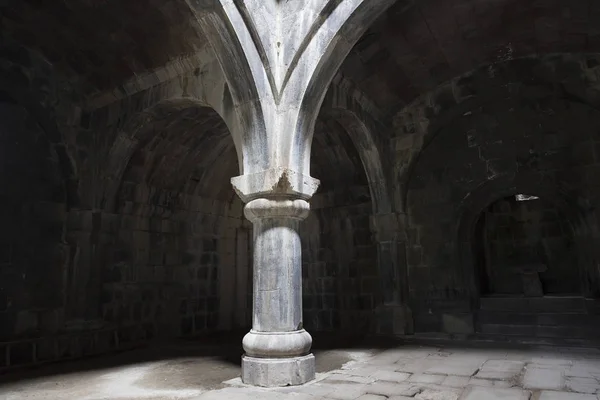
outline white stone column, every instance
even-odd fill
[[[302,298],[301,243],[299,233],[299,223],[309,215],[309,205],[307,201],[300,199],[293,200],[284,198],[267,199],[261,198],[250,201],[245,208],[245,215],[254,225],[253,325],[251,330],[243,339],[244,355],[242,361],[242,378],[244,383],[265,387],[299,385],[315,378],[315,358],[310,352],[312,341],[310,334],[303,329],[302,314]]]
[[[315,378],[315,358],[310,352],[312,341],[310,334],[303,329],[302,308],[302,280],[301,239],[299,233],[299,225],[309,214],[309,200],[318,188],[319,180],[284,168],[276,168],[258,173],[232,178],[233,187],[246,204],[244,214],[253,224],[253,320],[252,329],[243,339],[244,355],[242,359],[242,381],[247,384],[266,387],[301,385]]]

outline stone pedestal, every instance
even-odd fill
[[[300,222],[308,216],[309,206],[307,201],[298,199],[294,200],[284,197],[261,198],[250,201],[245,208],[245,215],[254,224],[253,329],[243,338],[243,347],[245,351],[242,361],[242,379],[244,383],[258,386],[271,387],[303,384],[315,378],[315,358],[310,352],[312,341],[310,334],[303,329],[302,318],[302,295],[301,244],[298,230]]]
[[[521,275],[522,282],[524,295],[527,297],[543,297],[544,295],[542,283],[539,274],[547,271],[547,266],[543,264],[523,264],[525,265],[520,265],[514,268],[515,271]]]

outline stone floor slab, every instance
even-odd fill
[[[354,400],[367,393],[367,385],[359,384],[331,384],[332,390],[326,397],[333,400]]]
[[[486,387],[492,387],[505,388],[512,387],[513,385],[511,381],[497,380],[489,379],[471,378],[469,381],[468,385]]]
[[[243,385],[239,377],[239,366],[215,358],[199,357],[191,359],[186,349],[183,361],[129,362],[109,370],[87,367],[70,374],[57,373],[56,366],[49,367],[46,375],[34,379],[16,375],[15,382],[8,382],[0,374],[0,399],[15,400],[215,400],[446,400],[523,400],[532,395],[528,400],[597,400],[600,388],[600,352],[580,351],[572,353],[562,348],[535,348],[485,349],[457,346],[446,349],[434,346],[414,347],[403,345],[389,350],[374,364],[374,357],[364,354],[376,354],[378,350],[345,350],[343,363],[335,357],[331,359],[333,367],[321,368],[316,381],[306,385],[273,389],[259,389]],[[428,372],[473,368],[480,364],[480,371],[473,377],[450,374],[432,374]],[[414,374],[397,370],[398,368],[418,371]],[[327,361],[326,357],[317,356],[317,363]],[[114,397],[115,387],[119,392],[119,397]],[[549,387],[561,389],[548,391]]]
[[[523,386],[525,389],[540,390],[562,390],[565,386],[565,379],[563,369],[527,368],[523,380]]]
[[[597,400],[598,398],[593,395],[562,392],[550,391],[543,391],[540,396],[538,400]]]
[[[414,383],[439,384],[443,382],[446,378],[446,375],[423,374],[416,374],[412,376],[411,376],[409,380],[409,381]]]
[[[403,383],[395,384],[397,383],[383,382],[377,382],[367,386],[367,393],[381,395],[389,397],[396,396],[405,396],[412,397],[421,392],[420,387],[413,384]]]
[[[420,393],[415,396],[415,399],[422,400],[457,400],[460,395],[453,391],[443,391],[437,390],[425,389]]]
[[[476,378],[489,379],[496,379],[503,380],[510,379],[519,374],[525,365],[525,363],[521,361],[505,360],[487,360],[482,366],[479,371],[475,376]]]
[[[475,374],[479,370],[480,366],[479,364],[468,363],[459,363],[452,361],[447,363],[441,363],[430,368],[425,371],[426,373],[431,374],[449,375],[464,376],[469,377]]]
[[[468,385],[469,381],[471,378],[463,376],[447,376],[446,379],[440,384],[443,386],[462,388],[466,387]]]
[[[585,393],[590,394],[600,392],[600,384],[597,379],[593,378],[577,377],[568,377],[566,380],[566,388],[570,391],[581,393]]]
[[[386,396],[380,395],[369,394],[365,394],[357,399],[358,400],[386,400],[387,398]]]
[[[399,382],[403,382],[407,380],[412,376],[408,373],[397,372],[393,371],[379,371],[369,377],[378,380],[382,381]]]
[[[530,400],[531,392],[520,390],[522,389],[504,388],[490,388],[470,386],[464,391],[459,400]]]

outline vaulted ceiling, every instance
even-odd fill
[[[399,0],[370,28],[355,47],[341,68],[342,74],[354,82],[385,112],[396,110],[450,78],[464,74],[479,66],[533,54],[599,52],[600,48],[600,2],[589,0],[566,1],[558,0],[427,0],[412,1]]]
[[[195,53],[207,44],[196,19],[187,3],[183,0],[168,1],[156,0],[125,1],[121,0],[57,0],[53,1],[19,0],[8,2],[8,6],[0,9],[1,45],[16,44],[38,52],[66,76],[87,95],[115,88],[134,75],[163,66],[169,62]]]

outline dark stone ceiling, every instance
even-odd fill
[[[1,8],[0,42],[20,45],[38,52],[66,76],[75,81],[87,95],[112,89],[137,74],[163,66],[170,61],[193,54],[205,45],[206,41],[190,8],[184,0],[169,1],[155,0],[126,1],[120,0],[55,0],[51,1],[31,0],[8,1],[8,6]]]
[[[341,70],[344,76],[353,81],[385,112],[393,112],[445,81],[468,72],[479,66],[534,54],[599,52],[600,46],[600,2],[591,0],[564,1],[564,0],[434,0],[409,1],[400,0],[369,29],[344,63]]]
[[[342,66],[341,73],[355,83],[386,113],[392,113],[441,83],[480,66],[533,54],[599,52],[600,46],[600,7],[600,2],[591,0],[566,1],[562,0],[400,0],[368,30]],[[134,1],[112,0],[9,0],[1,10],[0,27],[2,44],[15,43],[38,52],[87,96],[114,89],[132,77],[163,66],[171,61],[190,56],[208,44],[192,11],[185,0],[144,0]]]

